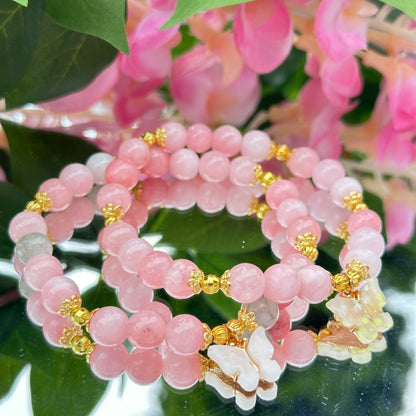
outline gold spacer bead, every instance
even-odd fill
[[[230,332],[226,325],[221,325],[214,327],[212,330],[213,340],[215,344],[221,345],[225,345],[228,341],[230,337]]]
[[[217,292],[220,288],[220,279],[217,275],[208,274],[203,277],[200,283],[201,287],[201,288],[205,293],[209,294],[213,294]]]
[[[335,291],[342,292],[349,291],[351,288],[350,280],[346,273],[339,273],[333,276],[332,277],[333,287]]]
[[[275,152],[275,158],[280,161],[285,161],[287,162],[290,158],[293,152],[286,144],[282,144],[280,145],[276,145]]]
[[[229,321],[228,321],[226,325],[227,327],[236,338],[240,338],[243,334],[244,333],[245,327],[243,322],[237,319],[233,319]]]
[[[343,208],[354,212],[358,210],[362,210],[368,208],[366,204],[363,201],[363,196],[361,193],[355,192],[351,192],[350,194],[344,197],[343,204]]]
[[[123,218],[125,214],[124,211],[120,205],[115,205],[115,207],[112,203],[108,203],[105,207],[101,208],[101,211],[105,219],[104,225],[107,226],[111,224],[119,221]]]
[[[91,342],[87,336],[83,335],[84,336],[75,336],[71,341],[72,348],[75,353],[81,355],[86,354],[88,350],[89,350],[91,346]]]
[[[88,323],[90,319],[90,314],[89,312],[86,308],[82,307],[80,308],[76,308],[72,311],[71,315],[71,319],[74,324],[77,325],[82,326]]]
[[[72,311],[78,308],[80,308],[82,303],[82,299],[77,295],[72,295],[71,298],[63,300],[61,304],[61,308],[59,309],[58,314],[64,317],[69,317],[72,313]]]
[[[312,233],[307,233],[302,236],[298,236],[296,239],[295,249],[299,251],[303,255],[307,257],[314,262],[318,255],[318,251],[316,247],[318,241],[318,237],[311,234]]]
[[[348,222],[346,221],[338,225],[336,235],[341,239],[342,239],[347,243],[349,239],[348,224]]]
[[[203,337],[204,339],[204,343],[201,349],[202,350],[206,350],[208,347],[213,341],[213,334],[211,330],[207,324],[206,323],[202,323],[204,329],[204,333]]]
[[[35,195],[35,199],[29,202],[26,206],[25,211],[31,211],[36,213],[40,215],[43,212],[47,212],[49,211],[51,206],[52,206],[52,201],[50,197],[49,198],[46,192],[37,192]]]
[[[226,270],[222,275],[220,278],[220,288],[225,295],[229,297],[230,297],[231,284],[229,281],[229,280],[231,276],[230,270]]]

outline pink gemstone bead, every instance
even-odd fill
[[[25,264],[19,261],[16,255],[13,255],[12,260],[13,266],[18,275],[21,276],[23,275],[24,271]]]
[[[287,362],[292,365],[298,367],[303,367],[311,363],[315,358],[317,354],[317,350],[316,345],[312,336],[308,332],[301,330],[295,330],[290,332],[282,342],[283,353],[284,353]]]
[[[123,221],[133,226],[134,228],[139,229],[147,222],[148,216],[148,210],[146,205],[141,201],[133,200],[129,209],[123,218]]]
[[[167,254],[163,252],[159,251],[153,251],[145,254],[141,259],[138,266],[138,271],[139,275],[143,282],[145,284],[151,288],[156,289],[163,288],[164,282],[164,275],[173,262],[172,258]]]
[[[314,167],[312,177],[315,184],[319,189],[326,190],[330,190],[333,184],[338,180],[345,176],[345,170],[343,166],[338,161],[331,159],[322,160]]]
[[[67,209],[62,213],[68,214],[73,224],[74,228],[82,228],[90,224],[94,217],[94,206],[92,202],[87,198],[75,198]]]
[[[102,268],[102,273],[103,279],[107,285],[113,288],[119,288],[122,284],[124,282],[130,278],[135,276],[135,274],[127,272],[122,266],[116,256],[110,256],[104,260]]]
[[[201,374],[201,368],[200,357],[198,353],[185,356],[169,352],[163,361],[163,377],[168,384],[176,389],[187,389],[197,383]]]
[[[347,264],[351,263],[354,260],[359,260],[363,264],[369,266],[369,272],[370,276],[375,277],[380,273],[381,267],[381,259],[369,248],[362,249],[356,249],[348,251],[348,252],[343,259],[342,266],[345,270]]]
[[[129,139],[125,141],[120,145],[119,152],[119,157],[130,160],[134,164],[137,169],[141,169],[149,162],[150,158],[150,154],[149,147],[143,140],[135,139]]]
[[[290,198],[285,200],[280,203],[276,210],[276,216],[279,223],[284,227],[288,227],[293,221],[297,219],[308,215],[308,211],[306,205],[298,199]]]
[[[99,237],[99,243],[103,250],[107,253],[111,255],[118,255],[121,248],[123,244],[127,241],[137,237],[137,232],[135,228],[129,224],[122,222],[115,222],[101,230]]]
[[[230,294],[233,299],[241,303],[250,303],[255,301],[262,296],[265,288],[265,278],[263,272],[255,265],[248,263],[242,263],[231,268],[229,281],[231,285]]]
[[[273,209],[277,209],[277,208],[283,201],[287,199],[292,198],[296,199],[299,195],[297,188],[294,184],[287,180],[280,180],[275,182],[267,189],[266,196],[266,201],[269,206]]]
[[[84,165],[77,163],[73,163],[65,167],[60,173],[59,177],[64,183],[71,191],[74,197],[81,197],[87,195],[91,190],[94,184],[94,177],[90,169]]]
[[[291,321],[297,321],[301,319],[307,314],[309,307],[309,303],[305,300],[299,297],[296,297],[294,301],[288,306],[284,309],[289,313]]]
[[[230,166],[229,177],[232,183],[238,186],[250,186],[254,179],[254,170],[255,162],[248,157],[244,156],[240,156],[235,158],[231,161]]]
[[[133,346],[143,348],[154,348],[161,344],[164,339],[166,323],[164,319],[156,312],[144,309],[137,312],[130,317],[128,338]]]
[[[119,308],[112,306],[107,306],[101,308],[94,313],[88,324],[88,330],[94,340],[99,344],[109,347],[121,344],[126,338],[128,333],[129,319],[125,312]]]
[[[306,203],[308,199],[315,191],[315,189],[310,180],[304,178],[296,177],[292,177],[289,181],[296,186],[297,189],[299,194],[299,198],[302,202]]]
[[[49,237],[56,243],[60,243],[68,240],[72,237],[74,229],[72,219],[70,215],[66,212],[59,212],[55,213],[51,213],[45,216],[45,220],[48,226]]]
[[[48,197],[52,200],[50,211],[61,211],[65,209],[69,206],[72,201],[73,196],[72,192],[65,184],[61,179],[52,178],[42,183],[39,188],[39,192],[46,192]]]
[[[212,145],[212,149],[220,152],[229,157],[237,155],[239,152],[241,147],[242,139],[241,133],[234,127],[230,125],[224,125],[217,128],[213,133]]]
[[[296,249],[288,242],[285,231],[279,231],[273,238],[271,245],[271,247],[272,251],[277,258],[282,259],[289,255],[297,253]]]
[[[248,189],[236,186],[232,186],[232,187],[228,189],[227,193],[226,204],[226,208],[228,212],[232,215],[239,217],[248,215],[249,205],[252,199],[252,195]]]
[[[270,211],[268,212],[267,212],[262,221],[261,226],[262,232],[267,239],[272,240],[273,240],[274,237],[278,232],[283,230],[282,226],[281,226],[277,220],[275,211]]]
[[[275,360],[279,365],[282,371],[283,372],[286,367],[286,360],[283,353],[282,347],[280,344],[276,343],[273,344],[274,348],[274,353],[272,357],[272,360]]]
[[[279,311],[279,317],[277,321],[273,326],[273,327],[269,329],[269,332],[274,342],[277,342],[282,340],[288,335],[291,328],[291,322],[289,314],[285,309]]]
[[[330,194],[326,191],[317,191],[310,196],[307,202],[308,209],[309,211],[309,215],[317,220],[322,222],[326,220],[326,219],[331,213],[334,207]]]
[[[166,326],[165,339],[167,344],[175,354],[184,355],[190,355],[199,351],[202,347],[204,343],[204,333],[205,331],[200,320],[192,315],[186,314],[182,314],[174,317]]]
[[[135,238],[132,239],[125,242],[121,247],[119,253],[119,261],[123,267],[127,272],[134,273],[138,273],[139,267],[140,262],[144,256],[153,251],[153,248],[148,242],[141,238]]]
[[[275,264],[267,269],[264,274],[265,280],[265,284],[264,295],[276,303],[283,303],[292,301],[298,293],[300,288],[300,282],[294,270],[288,264]]]
[[[143,203],[150,207],[155,206],[159,206],[165,203],[167,197],[168,187],[165,181],[160,178],[148,178],[142,183],[141,198]]]
[[[37,291],[30,296],[26,304],[26,309],[29,319],[35,324],[40,326],[43,325],[47,317],[51,316],[51,313],[47,311],[42,302],[41,297],[41,292]]]
[[[190,278],[190,272],[193,270],[198,270],[198,267],[192,262],[188,260],[184,259],[179,259],[173,261],[169,268],[165,271],[164,276],[164,287],[166,291],[169,295],[178,299],[184,299],[192,296],[194,294],[191,290],[187,285],[187,283]]]
[[[196,198],[196,202],[201,210],[207,213],[215,213],[221,211],[225,206],[227,194],[227,190],[223,185],[219,183],[205,182],[200,185],[197,189]]]
[[[192,150],[198,153],[203,153],[207,151],[211,147],[212,141],[212,132],[210,128],[203,124],[198,124],[198,123],[190,126],[187,130],[187,146]]]
[[[57,258],[51,255],[47,254],[38,254],[29,260],[24,267],[24,277],[28,285],[32,288],[36,290],[41,290],[47,281],[55,277],[59,277],[63,275],[63,269],[61,264]]]
[[[9,226],[9,235],[13,242],[17,243],[20,238],[27,234],[35,232],[47,235],[47,224],[42,216],[34,212],[28,211],[24,211],[14,216]]]
[[[364,227],[358,229],[351,234],[348,240],[348,247],[350,250],[359,249],[368,249],[374,252],[376,255],[381,256],[384,252],[385,247],[385,243],[383,238],[381,234],[372,228],[368,227]]]
[[[165,129],[165,133],[167,138],[165,145],[166,152],[172,153],[186,146],[187,134],[185,127],[182,124],[174,122],[168,122],[161,125]]]
[[[329,272],[320,266],[316,265],[310,265],[299,270],[296,274],[300,282],[300,288],[298,296],[312,304],[319,303],[326,299],[331,294],[332,288],[332,281]]]
[[[348,231],[351,235],[357,230],[361,228],[368,227],[373,229],[378,232],[381,232],[382,227],[382,223],[380,218],[377,213],[369,209],[359,210],[351,214],[348,219]]]
[[[109,163],[113,160],[113,156],[103,152],[99,152],[90,156],[85,165],[90,169],[93,174],[95,184],[100,185],[105,184],[105,170]]]
[[[189,181],[176,181],[170,184],[168,191],[167,199],[172,202],[173,208],[180,210],[185,210],[189,209],[195,205],[196,201],[196,182],[193,180]]]
[[[206,181],[213,182],[221,182],[225,180],[228,176],[230,167],[230,161],[225,155],[220,152],[216,151],[209,151],[202,156],[200,160],[199,169],[199,173],[202,178]]]
[[[134,349],[129,357],[126,371],[129,377],[136,383],[140,385],[148,385],[158,380],[162,374],[163,368],[163,360],[161,354],[155,349],[144,350],[142,349]]]
[[[347,220],[350,214],[350,211],[348,211],[340,207],[334,205],[326,219],[325,224],[325,229],[332,235],[336,236],[339,225]]]
[[[348,177],[344,177],[334,182],[331,188],[331,196],[334,203],[342,208],[344,202],[344,198],[350,195],[351,192],[362,193],[362,188],[360,184],[356,179]]]
[[[339,254],[339,261],[341,265],[345,263],[344,262],[345,257],[349,250],[348,251],[348,246],[346,245],[344,245]]]
[[[294,176],[305,178],[311,178],[315,167],[319,162],[320,160],[318,153],[314,150],[308,147],[301,147],[294,150],[289,160],[288,165],[289,169]]]
[[[132,202],[130,193],[125,187],[119,184],[108,184],[101,188],[97,195],[97,205],[100,210],[106,206],[107,204],[111,203],[115,206],[120,205],[125,213],[128,210]]]
[[[97,344],[92,353],[89,361],[92,371],[100,378],[106,380],[111,380],[123,374],[126,369],[129,358],[129,354],[126,348],[122,343],[111,347]]]
[[[169,158],[168,154],[164,149],[157,147],[152,146],[149,150],[149,162],[145,165],[143,169],[144,173],[150,177],[156,178],[164,176],[169,170]]]
[[[172,313],[168,306],[163,303],[155,301],[154,301],[143,305],[143,307],[139,310],[141,311],[143,310],[156,312],[156,313],[160,315],[165,322],[166,325],[172,318]]]
[[[198,174],[199,166],[199,158],[197,154],[193,151],[189,149],[179,149],[171,155],[169,165],[169,170],[172,176],[177,179],[182,180],[189,180],[194,178]]]
[[[297,237],[305,235],[306,233],[310,233],[315,236],[317,236],[319,241],[321,234],[321,230],[319,225],[312,217],[307,216],[296,219],[288,226],[286,233],[287,238],[290,244],[295,245]]]
[[[41,293],[42,302],[45,308],[50,312],[56,314],[61,307],[62,302],[67,299],[70,299],[72,295],[80,295],[78,287],[71,279],[64,277],[54,277],[46,282],[43,286]]]
[[[119,288],[118,297],[120,303],[122,307],[130,312],[136,312],[142,307],[153,300],[153,290],[144,284],[139,277],[133,277],[128,279],[121,284]]]
[[[63,330],[66,328],[70,328],[74,325],[69,317],[63,317],[59,315],[55,314],[50,314],[44,321],[42,330],[46,341],[53,345],[58,347],[62,347],[59,341],[63,335]]]
[[[284,264],[288,265],[295,271],[297,271],[305,267],[313,264],[311,260],[309,260],[306,256],[299,254],[290,254],[282,259],[280,264]]]
[[[266,133],[256,130],[254,130],[247,133],[243,136],[241,148],[241,155],[248,157],[255,162],[259,162],[265,160],[269,154],[271,143],[270,137]]]
[[[139,179],[139,171],[133,162],[127,159],[121,158],[120,157],[113,160],[107,167],[105,173],[105,179],[107,184],[116,183],[121,185],[128,189],[133,188],[137,183]]]

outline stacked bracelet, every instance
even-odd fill
[[[226,398],[234,397],[239,408],[250,411],[255,405],[257,395],[264,400],[273,400],[277,393],[277,381],[286,364],[301,366],[309,364],[317,354],[364,363],[371,359],[371,352],[385,349],[384,332],[393,325],[390,315],[382,311],[385,301],[377,280],[384,248],[380,218],[362,201],[362,188],[356,180],[346,177],[342,165],[333,159],[320,160],[316,152],[306,147],[291,150],[284,145],[275,145],[265,133],[256,130],[243,135],[231,126],[222,126],[213,132],[206,126],[197,124],[186,129],[178,123],[166,123],[160,130],[122,143],[117,159],[102,152],[91,156],[85,165],[73,164],[63,169],[58,178],[45,181],[26,209],[12,220],[8,232],[16,245],[14,266],[32,292],[27,303],[28,316],[35,324],[43,326],[44,337],[53,345],[71,348],[78,354],[85,354],[95,375],[109,380],[125,372],[139,384],[150,384],[163,375],[166,382],[178,389],[188,388],[199,380],[204,380]],[[263,272],[256,265],[245,263],[236,265],[219,276],[207,275],[190,260],[171,258],[168,254],[156,250],[146,241],[138,236],[138,230],[146,223],[149,208],[161,206],[184,210],[196,205],[209,214],[225,208],[234,216],[255,215],[260,219],[263,233],[271,242],[272,251],[280,261]],[[105,217],[105,226],[98,236],[99,244],[106,256],[102,269],[102,277],[109,286],[116,289],[122,309],[111,306],[89,311],[83,307],[79,289],[73,281],[63,276],[63,266],[53,255],[53,244],[70,239],[74,229],[89,225],[98,209]],[[211,329],[194,316],[185,314],[173,317],[167,305],[153,300],[153,289],[163,289],[172,297],[182,299],[204,292],[210,295],[220,290],[242,305],[237,318]],[[345,245],[340,254],[341,272],[334,276],[315,263],[322,230],[344,239]],[[291,330],[291,323],[304,317],[310,304],[325,301],[334,291],[339,292],[326,303],[336,318],[317,334],[311,331]],[[262,163],[271,158],[285,163],[292,177],[288,179],[264,169]]]

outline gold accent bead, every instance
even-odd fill
[[[204,277],[204,274],[202,270],[198,269],[199,270],[192,270],[190,273],[190,278],[187,282],[187,285],[191,290],[194,294],[199,294],[201,291],[201,281]]]
[[[87,336],[83,335],[84,336],[76,336],[71,340],[72,350],[77,354],[82,355],[87,353],[91,346],[91,342],[89,338]]]
[[[230,297],[231,284],[229,281],[230,276],[231,278],[230,270],[226,270],[222,275],[220,278],[220,288],[225,295],[229,297]]]
[[[208,346],[213,342],[213,334],[211,330],[207,324],[205,323],[203,323],[204,331],[204,336],[203,334],[204,339],[204,343],[202,348],[200,349],[205,350],[209,347]]]
[[[227,343],[230,337],[230,332],[226,325],[221,325],[214,327],[212,330],[213,339],[214,343],[219,345],[223,345]]]
[[[205,378],[206,372],[209,371],[210,367],[210,364],[211,360],[201,354],[199,354],[200,358],[201,370],[201,374],[199,378],[199,381],[203,381]]]
[[[101,208],[101,211],[105,219],[104,225],[107,226],[111,224],[119,221],[123,218],[125,214],[121,206],[119,205],[114,206],[112,203],[108,203],[105,207]]]
[[[362,210],[368,208],[366,204],[363,201],[363,195],[360,193],[355,192],[351,192],[350,194],[344,197],[343,204],[343,208],[354,212],[358,210]]]
[[[141,139],[148,144],[149,147],[155,145],[153,144],[157,144],[159,147],[165,147],[165,144],[167,139],[166,132],[164,128],[159,128],[157,129],[156,129],[155,133],[147,132],[141,136]]]
[[[248,215],[256,214],[257,218],[259,218],[261,221],[269,210],[270,212],[270,208],[267,203],[264,202],[260,203],[257,198],[253,196],[248,208]]]
[[[359,286],[362,281],[370,278],[369,271],[369,267],[363,264],[358,260],[353,260],[351,263],[347,264],[345,272],[336,275],[332,277],[333,284],[333,288],[337,291],[341,293],[345,296],[350,296],[354,295],[353,291]]]
[[[205,293],[209,294],[213,294],[217,292],[220,288],[220,278],[212,274],[208,274],[202,278],[201,284],[201,288]]]
[[[69,317],[74,309],[80,308],[82,303],[82,302],[81,298],[77,295],[72,295],[70,299],[66,299],[62,301],[61,306],[61,307],[58,312],[58,314],[64,317]]]
[[[251,185],[256,185],[257,183],[261,183],[263,187],[263,190],[266,191],[271,184],[281,179],[281,177],[272,173],[273,172],[263,172],[262,166],[258,164],[254,166],[254,178],[252,182],[251,181]]]
[[[71,314],[71,318],[72,322],[76,325],[82,326],[88,323],[90,319],[91,316],[89,312],[86,308],[80,307],[82,308],[77,308],[73,310]]]
[[[228,321],[226,325],[227,327],[231,332],[237,339],[242,337],[241,336],[243,335],[245,328],[244,323],[238,319],[233,319],[229,321]]]
[[[350,290],[350,280],[347,275],[348,274],[342,273],[338,273],[332,277],[333,289],[339,292],[345,292]]]
[[[253,332],[258,326],[258,325],[255,321],[255,314],[253,311],[249,312],[247,312],[247,307],[243,306],[238,313],[238,319],[243,323],[244,327],[247,331]]]
[[[295,249],[299,251],[303,255],[307,257],[314,262],[318,255],[318,251],[316,247],[318,241],[318,237],[311,234],[312,233],[307,233],[302,236],[298,236],[296,239]]]
[[[338,225],[336,234],[338,235],[336,236],[342,239],[346,242],[348,242],[349,238],[348,226],[348,222],[346,221]]]
[[[187,282],[187,286],[191,289],[192,293],[198,294],[202,291],[208,294],[213,294],[221,289],[227,297],[231,295],[229,293],[231,285],[228,280],[230,276],[229,271],[225,271],[221,277],[216,276],[211,274],[205,275],[202,270],[198,269],[199,270],[192,270],[190,273],[190,278]]]
[[[35,195],[35,199],[29,202],[26,206],[25,211],[31,211],[36,213],[40,215],[43,212],[47,212],[49,211],[52,204],[52,200],[48,196],[46,192],[37,192]]]
[[[78,326],[74,325],[75,326],[64,328],[64,329],[62,333],[62,337],[60,338],[59,343],[65,348],[71,348],[72,346],[72,339],[78,336],[79,337],[83,335],[82,327]]]

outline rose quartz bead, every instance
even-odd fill
[[[216,151],[209,151],[202,156],[200,160],[199,169],[199,173],[202,178],[206,181],[213,182],[221,182],[225,180],[228,176],[230,167],[230,161],[225,155],[220,152]]]
[[[380,273],[381,267],[381,260],[378,255],[375,254],[370,248],[366,248],[362,249],[358,248],[353,250],[348,251],[343,259],[341,266],[345,269],[348,263],[352,263],[353,260],[359,260],[363,264],[369,266],[369,273],[371,277],[376,277]]]
[[[267,212],[262,221],[261,225],[261,229],[263,234],[267,239],[272,240],[273,240],[274,237],[278,232],[283,230],[282,226],[280,224],[277,220],[276,216],[276,212],[271,210]]]
[[[165,181],[159,178],[147,178],[142,184],[141,195],[141,199],[148,207],[159,206],[164,204],[167,197],[168,187]]]
[[[73,196],[72,192],[65,184],[61,179],[52,178],[42,183],[39,188],[39,192],[46,192],[48,197],[51,199],[52,203],[50,209],[51,212],[61,211],[65,209],[69,206],[72,201]]]
[[[265,280],[265,284],[264,295],[270,299],[277,303],[282,303],[292,301],[298,293],[300,288],[300,282],[294,270],[289,265],[283,264],[275,264],[267,269],[264,274]]]
[[[19,261],[16,255],[13,255],[12,259],[12,263],[15,270],[19,276],[22,276],[24,272],[24,270],[25,264]]]
[[[130,316],[128,338],[133,346],[143,348],[154,348],[161,344],[164,339],[166,323],[164,319],[156,312],[143,309]]]
[[[344,262],[345,257],[349,250],[347,245],[344,245],[339,254],[339,262],[341,265],[345,263]]]
[[[363,210],[359,210],[351,214],[348,219],[348,232],[351,234],[360,229],[361,228],[368,227],[373,229],[378,232],[380,232],[382,228],[382,223],[380,218],[378,214],[372,210],[368,209]]]
[[[132,189],[137,183],[139,179],[139,172],[136,166],[130,160],[119,157],[110,162],[106,169],[105,174],[105,179],[107,184],[116,183],[121,185],[128,189]]]
[[[315,166],[319,163],[320,159],[318,153],[314,150],[308,147],[301,147],[294,150],[288,162],[288,167],[292,174],[298,177],[307,178],[313,177],[312,176]]]
[[[66,277],[54,277],[46,282],[43,286],[41,293],[42,302],[45,308],[50,312],[56,314],[61,307],[62,302],[67,299],[70,299],[73,294],[79,296],[80,294],[78,287],[72,280]]]
[[[280,264],[284,264],[288,265],[295,271],[297,271],[305,267],[313,264],[312,261],[305,256],[300,254],[290,254],[282,259]]]
[[[166,291],[169,295],[178,299],[184,299],[192,296],[194,294],[191,290],[187,285],[187,283],[190,278],[190,272],[193,270],[198,270],[198,267],[192,262],[188,260],[184,259],[179,259],[173,261],[169,268],[165,271],[163,279],[164,281],[164,287]]]
[[[195,205],[196,201],[196,185],[195,181],[191,180],[192,181],[176,181],[170,184],[167,195],[167,199],[171,201],[174,208],[180,210],[185,210],[189,209]]]
[[[144,350],[142,349],[134,349],[129,357],[126,371],[129,377],[136,383],[140,385],[148,385],[158,380],[162,374],[163,368],[163,360],[161,354],[155,349]]]
[[[131,239],[125,242],[121,247],[119,253],[119,261],[123,267],[127,272],[134,273],[138,273],[139,268],[139,264],[143,257],[149,253],[153,251],[153,248],[148,242],[141,238],[136,238]]]
[[[57,213],[51,213],[45,216],[45,220],[48,226],[48,234],[51,239],[56,243],[60,243],[68,240],[72,237],[74,229],[72,219],[68,213],[64,212],[59,212]]]
[[[138,267],[138,271],[139,275],[143,282],[145,284],[151,288],[156,289],[163,288],[164,282],[164,275],[173,262],[172,258],[167,254],[163,252],[159,251],[153,251],[147,253],[140,259]]]
[[[111,347],[97,344],[94,349],[90,357],[89,361],[92,371],[100,378],[106,380],[111,380],[123,374],[126,369],[129,358],[129,354],[126,348],[122,343]]]
[[[267,189],[266,196],[266,201],[269,206],[273,209],[277,209],[278,206],[285,200],[291,198],[296,199],[299,195],[297,188],[294,184],[287,180],[279,180],[270,185],[271,186]]]
[[[297,271],[297,276],[300,282],[300,287],[298,296],[312,304],[319,303],[326,299],[330,294],[332,290],[332,281],[329,272],[320,266],[316,265],[310,265]]]
[[[125,213],[128,210],[132,202],[130,193],[125,187],[119,184],[108,184],[101,188],[97,195],[97,205],[100,210],[106,206],[107,204],[111,203],[115,206],[120,205]]]
[[[334,207],[330,194],[326,191],[317,191],[310,196],[307,201],[307,205],[310,216],[314,218],[318,221],[324,222],[331,213]]]
[[[179,149],[171,155],[169,165],[169,170],[173,177],[177,179],[184,180],[189,180],[194,178],[198,174],[199,166],[199,158],[197,154],[193,151],[189,149]]]
[[[165,323],[166,325],[172,318],[172,313],[168,306],[160,302],[154,301],[153,301],[142,306],[140,310],[141,311],[143,310],[155,312],[161,316]]]
[[[99,152],[90,156],[86,163],[86,165],[91,171],[93,175],[95,184],[100,185],[105,184],[105,172],[108,165],[113,159],[113,156],[106,153]]]
[[[312,217],[307,216],[296,219],[288,226],[286,233],[287,238],[290,244],[294,245],[296,244],[296,240],[298,236],[303,236],[307,233],[311,233],[313,236],[317,236],[319,241],[321,234],[321,230],[319,224]]]
[[[302,202],[306,203],[310,196],[315,192],[315,188],[314,187],[310,180],[304,178],[296,177],[292,177],[289,181],[296,186],[297,189],[299,194],[299,198]]]
[[[279,231],[273,238],[271,245],[271,247],[272,251],[277,258],[282,259],[288,255],[297,253],[297,250],[288,242],[285,231]]]
[[[46,282],[55,277],[63,276],[63,269],[61,264],[58,259],[51,255],[47,254],[38,254],[29,260],[24,267],[24,277],[28,285],[32,288],[36,290],[41,290]]]
[[[254,130],[247,133],[243,136],[241,147],[241,155],[248,157],[255,162],[259,162],[265,160],[269,154],[271,143],[270,137],[266,133],[256,130]]]
[[[87,195],[91,190],[94,184],[94,177],[90,169],[84,165],[79,163],[73,163],[65,167],[60,173],[59,177],[64,183],[71,191],[74,197],[81,197]]]
[[[269,332],[274,342],[277,342],[282,340],[288,335],[291,328],[291,322],[289,314],[285,309],[279,311],[279,317],[277,321],[273,326],[273,327],[269,329]]]
[[[164,149],[157,147],[152,146],[149,150],[149,157],[150,155],[149,162],[143,167],[143,172],[150,177],[156,178],[164,176],[169,170],[169,158],[168,154]]]
[[[282,371],[283,372],[286,367],[286,361],[284,356],[282,347],[280,344],[276,343],[273,344],[274,350],[274,354],[273,352],[272,360],[275,360],[279,365]]]
[[[53,345],[58,347],[62,347],[62,344],[59,342],[63,335],[63,330],[66,328],[70,328],[74,325],[69,317],[63,317],[59,315],[55,314],[50,314],[44,321],[42,330],[46,341]]]
[[[297,321],[301,319],[307,314],[309,307],[309,303],[305,300],[299,297],[296,297],[292,303],[284,309],[289,313],[289,314],[291,321]]]
[[[228,212],[232,215],[239,217],[248,215],[249,205],[252,199],[252,195],[249,190],[241,187],[233,186],[228,189],[227,193],[226,204],[226,208]]]
[[[90,224],[94,217],[94,206],[92,202],[87,198],[83,197],[84,198],[75,198],[67,209],[63,213],[67,214],[72,222],[74,228],[82,228]]]
[[[47,318],[47,317],[51,316],[51,313],[47,311],[42,302],[41,297],[41,292],[37,291],[30,296],[26,304],[26,309],[29,319],[35,324],[40,326],[44,324],[44,322]]]
[[[129,209],[123,218],[123,222],[125,222],[131,225],[137,229],[141,228],[147,222],[148,216],[148,210],[146,205],[141,201],[133,200]]]
[[[215,213],[221,211],[225,206],[227,194],[227,190],[223,185],[219,183],[206,182],[197,187],[196,198],[196,202],[201,210],[207,213]]]
[[[125,312],[119,308],[112,306],[107,306],[101,308],[93,314],[88,324],[88,330],[94,340],[99,344],[109,347],[122,343],[127,338],[129,323],[129,319]]]
[[[143,141],[135,138],[124,141],[120,146],[119,151],[119,157],[130,160],[134,164],[137,169],[141,169],[149,162],[150,156],[149,146]]]
[[[229,177],[232,183],[238,186],[250,186],[254,179],[254,169],[255,163],[249,158],[245,156],[240,156],[233,159],[230,163]]]
[[[165,129],[165,133],[167,138],[165,145],[166,152],[172,153],[186,146],[187,134],[185,127],[182,124],[174,122],[167,122],[161,126]]]
[[[364,227],[358,229],[351,234],[348,240],[348,247],[350,250],[359,249],[368,249],[374,252],[376,255],[381,256],[384,252],[385,247],[385,243],[383,238],[381,234],[372,228],[368,227]]]
[[[308,211],[306,205],[298,199],[290,198],[285,200],[280,203],[276,210],[276,217],[280,224],[284,227],[288,227],[293,221],[297,219],[308,215]]]
[[[132,277],[122,282],[119,288],[118,297],[120,303],[122,307],[130,312],[136,312],[144,305],[152,301],[153,299],[153,290],[147,286],[142,282],[140,278],[136,277]]]
[[[127,241],[137,237],[137,232],[135,228],[129,224],[122,222],[115,222],[101,230],[99,237],[99,243],[103,250],[107,253],[111,255],[118,255],[121,248],[123,244]]]
[[[207,151],[211,147],[212,141],[212,132],[210,128],[203,124],[196,123],[190,126],[187,130],[187,146],[192,150],[198,153],[202,153]]]
[[[344,198],[350,195],[351,192],[362,193],[362,188],[360,184],[356,179],[348,177],[344,177],[334,182],[331,188],[331,197],[334,203],[339,206],[342,207],[344,203]]]
[[[116,256],[110,256],[104,260],[102,268],[102,275],[103,279],[107,285],[113,288],[119,288],[123,282],[127,280],[131,277],[135,277],[135,274],[127,272],[122,266]]]
[[[47,224],[42,216],[34,212],[28,211],[24,211],[14,216],[9,226],[9,235],[13,242],[17,242],[23,236],[34,232],[43,234],[47,235]]]
[[[233,299],[241,303],[250,303],[255,301],[262,296],[265,288],[265,278],[263,272],[255,265],[248,263],[242,263],[231,268],[229,282],[231,285],[230,294]]]
[[[350,214],[350,211],[348,211],[340,207],[333,205],[331,210],[325,221],[325,229],[332,235],[336,236],[337,234],[337,230],[340,224],[345,222],[348,218]]]
[[[282,348],[287,362],[292,365],[298,367],[303,367],[311,363],[315,358],[317,354],[317,348],[313,338],[308,332],[301,330],[295,330],[290,332],[282,342]]]
[[[182,314],[174,317],[166,326],[165,339],[167,344],[175,354],[184,355],[190,355],[199,351],[202,347],[204,343],[204,333],[205,331],[200,320],[192,315],[186,314]]]
[[[213,132],[212,145],[212,149],[220,152],[229,157],[237,155],[239,153],[242,141],[242,137],[240,132],[234,127],[230,125],[226,125],[219,127]]]
[[[314,184],[320,189],[325,190],[330,190],[333,184],[338,180],[345,176],[345,170],[343,166],[338,161],[331,159],[322,160],[314,167],[312,176]]]
[[[163,361],[163,377],[168,384],[176,389],[186,389],[197,383],[201,375],[201,367],[200,356],[198,353],[190,355],[180,355],[169,352]]]

